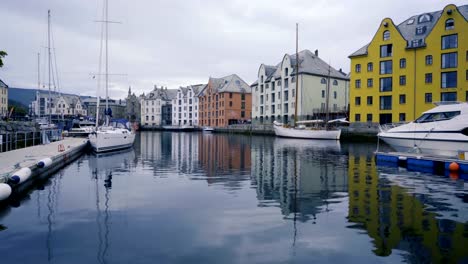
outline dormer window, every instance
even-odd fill
[[[322,84],[326,84],[326,79],[324,78],[322,78],[321,81]]]
[[[416,35],[420,35],[425,33],[426,32],[426,28],[428,27],[425,26],[420,26],[416,28]]]
[[[454,19],[450,18],[451,19],[447,19],[445,23],[445,28],[446,30],[450,30],[454,29]]]
[[[422,23],[429,22],[432,20],[432,16],[428,14],[424,14],[420,16],[419,15],[418,22],[418,23]]]
[[[414,19],[409,19],[407,23],[407,25],[411,25],[414,24],[415,19],[414,21]]]
[[[383,40],[385,41],[390,39],[390,31],[387,30],[383,32]]]

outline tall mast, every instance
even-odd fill
[[[294,120],[294,124],[295,126],[298,120],[297,114],[297,110],[298,106],[297,107],[298,101],[298,92],[299,94],[298,87],[298,77],[299,65],[298,46],[298,23],[296,23],[296,66],[295,68],[296,76],[295,84],[296,82],[295,89],[295,111]]]
[[[110,124],[109,123],[108,108],[109,107],[108,104],[108,0],[105,0],[105,12],[106,10],[105,19],[105,32],[106,36],[105,41],[105,72],[106,92],[106,111],[105,109],[106,117],[106,125]]]
[[[41,89],[40,74],[40,53],[36,54],[38,55],[37,60],[38,58],[38,87],[39,91]],[[38,111],[39,113],[39,118],[41,114],[40,111],[40,104],[39,105],[39,109],[38,107],[39,111]],[[39,101],[40,102],[40,98]]]
[[[49,96],[47,106],[48,104],[49,116],[49,122],[51,125],[52,121],[52,117],[51,119],[52,113],[51,108],[52,104],[51,93],[51,56],[50,37],[50,21],[51,19],[50,10],[48,10],[48,80]]]
[[[326,103],[325,107],[326,112],[325,125],[327,126],[329,118],[329,100],[330,94],[329,96],[330,90],[330,77],[331,67],[329,63],[328,71],[326,95]]]

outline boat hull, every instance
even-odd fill
[[[130,132],[126,133],[117,133],[113,131],[112,133],[99,131],[89,135],[89,140],[93,150],[97,153],[106,152],[124,149],[132,147],[135,139],[135,134]]]
[[[319,129],[315,130],[309,129],[304,129],[286,128],[278,125],[274,125],[274,129],[276,136],[282,137],[293,138],[310,139],[333,140],[339,140],[340,138],[341,130],[325,130]]]
[[[461,151],[468,151],[468,137],[457,133],[450,133],[448,136],[443,133],[432,132],[431,134],[423,133],[396,133],[382,132],[378,134],[379,138],[399,152],[415,152],[430,155],[453,157],[458,157],[458,153]]]

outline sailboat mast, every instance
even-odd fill
[[[50,37],[50,21],[51,19],[50,10],[48,10],[48,82],[49,96],[48,101],[49,119],[49,124],[53,123],[52,122],[52,117],[51,119],[52,114],[51,107],[52,107],[51,90],[51,56]]]
[[[108,125],[109,121],[108,110],[109,106],[108,105],[108,0],[105,0],[105,7],[106,11],[105,18],[105,32],[106,36],[105,41],[105,72],[106,92],[106,111],[105,109],[106,117],[106,125]]]
[[[296,82],[295,89],[295,109],[294,120],[294,124],[295,126],[298,120],[297,113],[298,105],[297,107],[298,101],[298,77],[299,65],[298,46],[298,23],[296,23],[296,63],[295,68],[296,76],[295,84]]]
[[[40,53],[36,54],[38,55],[37,60],[38,58],[38,89],[39,91],[41,87],[40,83],[41,85],[40,78]],[[41,114],[40,111],[40,104],[39,105],[39,118]],[[40,98],[39,101],[40,102]]]
[[[329,116],[329,100],[330,94],[329,96],[330,90],[330,77],[331,67],[329,63],[328,71],[327,84],[326,99],[326,103],[325,107],[326,113],[325,123],[326,125],[328,124]]]

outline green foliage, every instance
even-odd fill
[[[5,51],[1,51],[0,49],[0,68],[3,67],[3,62],[2,58],[8,55]]]
[[[24,116],[28,114],[28,107],[24,105],[17,101],[13,100],[9,99],[11,100],[8,100],[8,111],[10,111],[13,106],[14,108],[12,117],[13,116]]]

